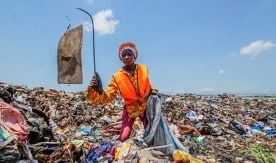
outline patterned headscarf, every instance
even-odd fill
[[[120,59],[122,60],[122,57],[123,51],[127,49],[132,51],[134,55],[134,58],[137,59],[138,55],[138,51],[135,44],[131,42],[126,42],[122,43],[119,47],[119,52],[118,54]]]

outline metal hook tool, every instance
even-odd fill
[[[94,32],[94,24],[93,19],[90,13],[85,10],[81,8],[75,8],[82,11],[87,14],[90,18],[92,23],[92,29],[93,33],[92,31],[93,35],[92,38],[93,36],[93,59],[94,69],[94,73],[96,76],[96,71],[97,73],[96,68],[95,53],[95,47]]]

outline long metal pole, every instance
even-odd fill
[[[95,56],[95,47],[94,32],[94,26],[93,19],[90,13],[85,10],[81,8],[75,8],[80,10],[87,14],[90,18],[92,23],[92,29],[93,37],[92,35],[93,39],[93,57],[94,71],[95,76],[96,74],[96,63],[95,59],[96,61]]]

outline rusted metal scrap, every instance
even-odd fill
[[[65,32],[61,38],[58,45],[57,55],[58,71],[58,83],[61,84],[81,84],[83,83],[82,62],[81,57],[81,53],[83,37],[83,29],[82,24],[78,26]]]

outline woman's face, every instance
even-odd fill
[[[121,61],[126,65],[124,66],[129,66],[133,64],[134,64],[135,60],[135,59],[134,55],[132,51],[128,49],[127,49],[123,51],[121,55]]]

